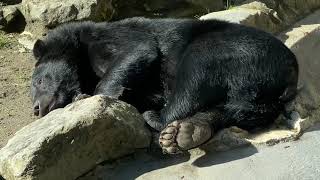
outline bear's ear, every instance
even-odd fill
[[[35,43],[34,46],[33,50],[33,54],[37,61],[38,60],[39,60],[46,51],[46,47],[44,42],[43,41],[38,39]]]

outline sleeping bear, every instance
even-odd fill
[[[236,24],[214,20],[203,21],[188,19],[162,19],[130,18],[119,21],[98,23],[88,22],[76,22],[62,25],[49,32],[43,40],[37,40],[32,51],[37,62],[32,78],[31,92],[33,101],[34,114],[42,117],[54,109],[63,107],[72,102],[92,95],[103,94],[126,102],[136,107],[143,115],[147,124],[154,129],[160,131],[159,143],[164,152],[172,154],[187,150],[199,146],[205,142],[219,129],[232,126],[237,126],[246,130],[264,127],[273,122],[279,114],[285,111],[285,104],[293,99],[297,93],[298,65],[295,56],[283,43],[270,34],[257,29]]]

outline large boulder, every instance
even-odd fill
[[[299,92],[296,100],[292,103],[290,108],[298,112],[302,119],[307,119],[306,124],[308,126],[312,125],[315,121],[320,121],[320,72],[319,74],[320,64],[319,58],[320,56],[320,42],[319,44],[320,36],[320,9],[314,13],[306,18],[298,22],[291,28],[287,31],[280,34],[279,37],[295,54],[298,60],[299,66]]]
[[[113,13],[113,9],[111,5],[111,0],[67,0],[63,1],[59,0],[23,0],[22,3],[21,11],[26,19],[27,23],[35,23],[33,22],[39,23],[47,27],[54,27],[60,24],[71,21],[82,20],[89,20],[98,21],[107,20],[111,18]]]
[[[10,5],[17,4],[21,3],[22,0],[0,0],[0,4]]]
[[[268,8],[265,4],[258,2],[255,2],[247,4],[227,10],[210,13],[206,15],[200,17],[200,20],[206,20],[215,19],[227,21],[234,23],[242,24],[266,30],[273,33],[279,31],[283,27],[279,25],[281,22],[277,14],[277,12],[272,9]]]
[[[0,29],[9,32],[22,32],[26,24],[23,16],[19,10],[20,5],[11,5],[7,6],[4,6],[0,11]]]
[[[307,14],[309,14],[316,10],[320,7],[320,1],[318,0],[280,0],[282,1],[276,0],[258,0],[258,1],[266,4],[269,8],[273,9],[277,12],[279,17],[285,25],[290,25],[303,17]],[[250,2],[253,0],[249,0],[246,2]]]
[[[128,17],[138,16],[159,17],[192,17],[201,15],[209,12],[221,10],[225,8],[224,0],[219,0],[215,1],[209,0],[199,0],[195,1],[191,0],[172,0],[168,1],[162,0],[133,0],[129,1],[125,0],[113,0],[112,3],[115,9],[116,9],[114,19],[122,19]]]
[[[210,0],[201,0],[197,1],[187,0],[173,0],[169,1],[159,0],[134,0],[130,1],[124,0],[68,0],[64,1],[58,0],[23,0],[21,10],[28,23],[33,23],[40,24],[46,27],[51,28],[66,22],[78,20],[91,20],[96,21],[111,20],[109,19],[116,20],[135,16],[158,17],[191,17],[198,16],[214,11],[225,9],[225,4],[223,0],[219,0],[214,2]]]
[[[252,0],[246,0],[243,5],[223,11],[210,13],[200,17],[201,20],[216,19],[224,20],[236,23],[239,23],[259,28],[272,33],[277,33],[282,31],[289,26],[298,20],[317,9],[320,8],[320,1],[318,0],[299,1],[293,0],[284,0],[280,1],[276,0],[260,0],[256,1]]]
[[[93,168],[98,164],[104,161],[114,159],[133,152],[138,148],[144,148],[149,146],[151,136],[147,128],[142,117],[135,108],[123,102],[117,101],[104,96],[96,96],[73,103],[65,108],[53,111],[46,116],[30,124],[18,131],[5,147],[0,150],[0,174],[7,180],[29,180],[34,179],[57,180],[67,180],[74,179]]]

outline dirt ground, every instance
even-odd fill
[[[32,54],[28,52],[23,52],[22,46],[17,43],[16,37],[19,35],[11,34],[5,34],[0,32],[0,97],[0,148],[4,146],[7,143],[8,139],[14,135],[14,133],[29,123],[35,120],[36,118],[32,113],[32,108],[30,97],[30,80],[34,63],[34,61],[32,58]]]

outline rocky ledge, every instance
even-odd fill
[[[98,164],[104,161],[111,160],[134,152],[136,149],[148,147],[150,143],[150,134],[144,123],[142,117],[135,108],[123,102],[117,101],[104,96],[96,96],[73,103],[65,108],[53,111],[46,116],[30,124],[18,131],[5,147],[0,150],[0,174],[7,180],[25,180],[29,179],[62,180],[67,180],[74,179],[93,168]]]

